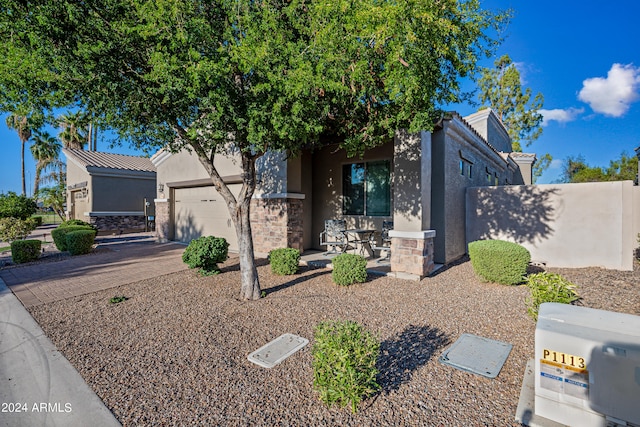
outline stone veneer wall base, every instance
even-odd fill
[[[434,247],[433,242],[435,235],[435,230],[428,230],[417,232],[409,232],[392,230],[388,233],[391,239],[391,272],[395,277],[415,280],[419,280],[431,274],[435,270],[434,255]]]
[[[303,251],[303,200],[298,198],[257,198],[252,200],[251,211],[251,223],[254,247],[255,253],[266,254],[274,249],[283,248],[293,248]]]

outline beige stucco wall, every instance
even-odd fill
[[[638,222],[640,195],[631,181],[595,183],[471,188],[467,190],[467,238],[469,242],[480,239],[500,239],[512,241],[523,245],[531,252],[532,260],[544,263],[548,266],[573,268],[593,266],[630,271],[633,267],[633,251],[637,244],[635,238],[639,226]]]
[[[67,174],[66,178],[67,192],[67,209],[70,219],[80,219],[88,222],[88,217],[84,217],[84,213],[92,210],[92,205],[93,195],[91,190],[92,178],[85,169],[80,167],[74,163],[67,161]],[[73,199],[73,191],[78,191],[82,188],[78,187],[73,190],[69,190],[70,187],[77,186],[84,182],[88,183],[85,188],[87,189],[87,197],[83,199]]]
[[[471,129],[455,117],[451,120],[445,121],[442,130],[434,133],[432,138],[433,156],[432,180],[433,184],[432,201],[431,228],[437,232],[434,241],[434,259],[436,263],[448,263],[462,256],[467,252],[465,232],[465,191],[470,187],[495,185],[494,181],[488,182],[486,178],[487,168],[493,177],[497,174],[500,186],[513,181],[513,171],[508,167],[508,163],[497,153],[489,148]],[[460,162],[461,158],[472,163],[472,177],[460,174]]]
[[[189,181],[209,178],[204,166],[200,163],[196,155],[185,150],[178,153],[173,153],[167,156],[157,167],[157,180],[158,184],[166,185],[167,183]],[[241,165],[239,159],[220,155],[217,155],[214,163],[221,176],[238,175],[241,171]]]
[[[405,131],[397,131],[394,139],[393,178],[392,184],[393,188],[393,218],[395,230],[418,232],[431,229],[431,197],[432,185],[431,178],[432,158],[431,133],[427,132],[409,133]]]
[[[320,249],[326,249],[319,246],[319,235],[324,228],[324,220],[329,219],[337,219],[344,218],[347,223],[347,228],[368,228],[381,230],[383,220],[392,220],[392,216],[386,217],[378,216],[374,217],[368,216],[362,216],[342,215],[342,165],[363,161],[386,160],[393,160],[393,142],[389,143],[366,152],[363,157],[347,158],[345,150],[338,149],[335,145],[327,146],[313,153],[312,167],[313,171],[312,188],[313,197],[312,206],[313,217],[312,224],[312,236],[313,248]],[[392,191],[392,212],[394,196]],[[393,161],[391,165],[393,175]]]

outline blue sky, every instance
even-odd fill
[[[556,180],[560,175],[562,161],[569,156],[582,155],[590,166],[608,166],[610,160],[618,158],[623,151],[632,156],[640,143],[640,50],[637,45],[640,38],[640,26],[635,22],[640,13],[640,3],[634,0],[620,0],[606,4],[593,1],[555,0],[522,1],[498,0],[481,0],[483,7],[491,10],[511,8],[515,14],[504,35],[505,39],[496,54],[496,58],[507,53],[520,69],[525,87],[530,87],[534,93],[541,92],[545,98],[543,114],[545,122],[542,136],[523,151],[541,154],[550,153],[555,161],[538,182],[547,183]],[[0,119],[0,142],[3,147],[3,154],[0,158],[0,192],[21,191],[20,168],[20,144],[16,132],[6,128],[4,114]],[[33,187],[34,161],[26,148],[27,192]],[[98,150],[127,154],[141,154],[127,147],[109,148],[106,142],[100,141]],[[453,106],[462,116],[475,112],[478,107],[467,105]],[[495,57],[482,61],[481,66],[492,66]]]

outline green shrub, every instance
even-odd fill
[[[272,272],[279,275],[290,275],[295,274],[298,270],[300,258],[300,251],[292,248],[282,248],[273,250],[268,254]]]
[[[71,219],[66,221],[65,221],[60,224],[59,227],[80,226],[82,226],[93,229],[97,232],[98,230],[97,226],[89,223],[82,220],[76,219]]]
[[[577,292],[577,286],[564,278],[561,275],[553,273],[544,272],[533,274],[527,277],[525,282],[531,293],[526,301],[528,314],[537,321],[539,306],[543,303],[552,302],[559,303],[570,304],[576,301],[580,298]]]
[[[41,249],[41,240],[16,240],[11,243],[11,250],[12,258],[13,262],[18,264],[32,261],[36,260],[40,257]]]
[[[52,237],[54,241],[55,246],[61,251],[68,251],[66,234],[81,230],[91,230],[94,234],[94,239],[96,233],[95,229],[89,226],[81,225],[74,225],[66,226],[60,225],[51,232]]]
[[[333,266],[332,277],[333,281],[338,285],[347,286],[356,283],[362,283],[366,281],[367,275],[366,267],[367,263],[366,259],[362,256],[354,254],[343,253],[335,257],[332,261]]]
[[[229,245],[225,239],[212,236],[205,236],[192,240],[184,252],[182,257],[183,261],[191,268],[199,268],[202,275],[218,274],[220,270],[217,264],[225,261],[228,257],[228,249]]]
[[[33,216],[32,215],[31,220],[35,222],[35,226],[36,228],[42,226],[43,222],[43,217],[41,216]]]
[[[8,218],[0,218],[0,240],[8,242],[24,239],[36,228],[34,221],[24,220],[17,218],[10,217]]]
[[[94,230],[90,229],[81,229],[66,233],[66,245],[67,249],[72,256],[77,255],[86,254],[90,252],[92,248],[96,234]]]
[[[9,192],[6,194],[0,194],[0,218],[7,218],[11,217],[25,220],[33,215],[37,210],[37,204],[33,199],[22,195],[18,195],[14,192]]]
[[[314,337],[315,341],[312,350],[314,378],[314,387],[320,394],[321,401],[330,406],[335,403],[342,407],[350,405],[353,412],[357,412],[357,406],[362,400],[376,392],[380,387],[376,381],[377,370],[376,365],[380,350],[379,340],[355,322],[346,321],[344,322],[322,322],[316,326]]]
[[[498,240],[481,240],[469,243],[469,254],[474,271],[482,280],[508,285],[512,285],[522,283],[531,258],[528,250],[519,244]]]

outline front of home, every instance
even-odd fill
[[[101,234],[117,234],[144,231],[149,228],[149,220],[153,212],[153,200],[156,193],[156,170],[149,158],[74,149],[63,149],[67,162],[67,218],[78,219],[96,225]]]
[[[327,219],[345,219],[348,228],[381,230],[383,221],[393,221],[391,269],[422,277],[430,273],[435,263],[448,263],[466,254],[465,226],[465,192],[467,187],[531,183],[530,169],[536,156],[511,153],[511,143],[503,126],[491,110],[484,110],[464,119],[455,113],[444,115],[433,131],[414,134],[398,131],[393,141],[367,151],[362,157],[350,158],[334,143],[303,153],[295,158],[287,158],[281,153],[268,153],[257,162],[258,186],[252,202],[251,220],[255,251],[263,254],[275,248],[320,249],[319,236]],[[204,169],[195,156],[188,152],[172,153],[162,150],[150,159],[157,169],[158,191],[156,202],[157,230],[160,239],[187,242],[202,235],[213,235],[226,238],[232,251],[238,248],[236,235],[225,201],[214,189]],[[217,156],[215,164],[230,189],[237,194],[241,186],[240,163],[232,157]]]

